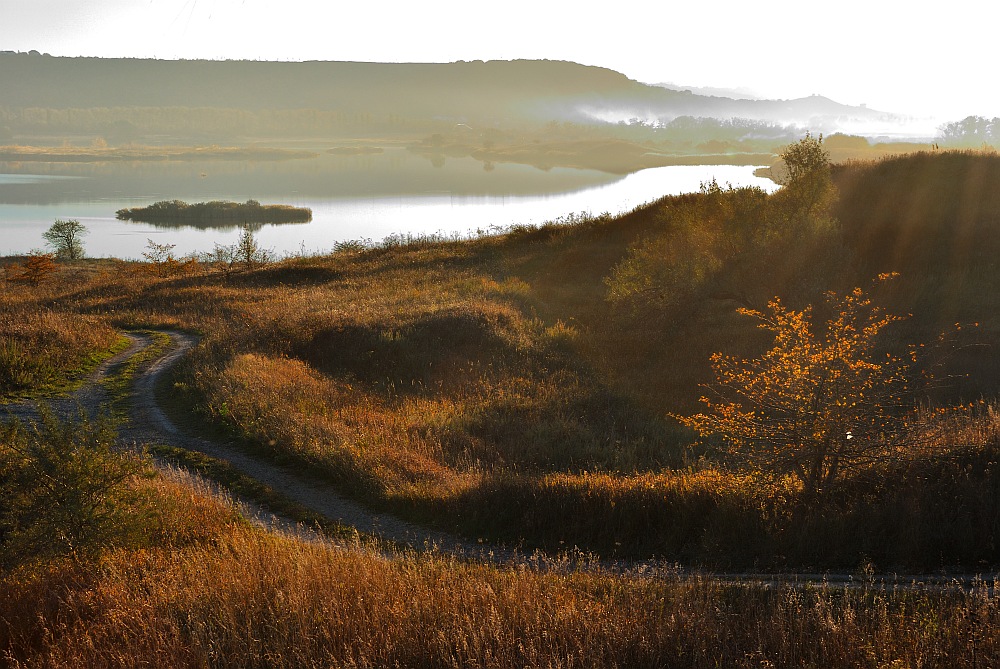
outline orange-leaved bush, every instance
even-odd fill
[[[807,502],[819,501],[846,471],[865,466],[893,454],[907,421],[915,415],[910,378],[911,360],[882,350],[878,337],[886,327],[903,318],[878,308],[860,287],[842,295],[826,293],[829,316],[821,326],[814,322],[812,305],[798,311],[785,307],[777,297],[769,302],[767,312],[740,308],[740,313],[756,319],[759,327],[775,332],[773,347],[750,361],[716,353],[711,360],[715,381],[705,386],[709,395],[701,398],[707,411],[680,420],[703,435],[720,435],[727,451],[764,470],[800,479]],[[888,280],[894,275],[880,275],[875,284]]]
[[[57,271],[58,267],[55,261],[55,254],[33,251],[27,255],[23,265],[13,264],[4,267],[6,280],[12,282],[35,284],[41,283],[49,278]]]

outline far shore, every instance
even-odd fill
[[[52,147],[16,145],[0,146],[0,161],[15,162],[97,162],[120,161],[183,161],[206,160],[282,160],[313,158],[320,154],[311,151],[258,147],[243,147],[195,146],[191,147],[165,146],[85,147]]]
[[[296,148],[219,146],[139,146],[105,147],[59,147],[16,145],[0,146],[0,162],[65,162],[192,161],[213,160],[236,161],[274,161],[316,158],[323,153],[355,157],[381,154],[386,148],[404,146],[410,151],[434,161],[446,157],[472,157],[488,167],[498,162],[530,165],[545,170],[556,168],[571,168],[597,170],[614,174],[626,174],[657,167],[691,165],[759,165],[777,166],[780,162],[776,154],[767,152],[685,153],[659,150],[655,147],[618,139],[596,139],[516,143],[486,147],[462,141],[433,143],[426,140],[407,144],[396,140],[369,139],[365,143],[349,142],[339,143],[331,148],[317,147],[313,150]],[[931,150],[931,144],[899,142],[859,146],[828,146],[832,162],[837,163],[880,158],[889,155]],[[762,172],[759,176],[772,176]]]
[[[433,159],[438,156],[457,157],[471,157],[486,164],[507,163],[530,165],[540,169],[567,168],[596,170],[616,174],[627,174],[649,168],[678,165],[755,165],[770,164],[776,156],[768,153],[710,153],[684,154],[659,151],[650,147],[620,140],[578,140],[572,141],[515,144],[485,148],[478,145],[455,143],[437,147],[415,142],[406,146],[410,151]],[[178,146],[70,147],[55,147],[18,145],[0,146],[0,162],[64,162],[87,163],[143,161],[258,160],[272,161],[315,158],[323,153],[345,156],[381,155],[385,148],[400,146],[399,142],[375,140],[365,145],[350,144],[315,150],[261,147]]]

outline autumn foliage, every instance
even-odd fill
[[[37,284],[49,279],[59,268],[55,261],[55,253],[32,252],[27,257],[22,265],[16,264],[5,266],[5,277],[8,282]]]
[[[888,456],[897,445],[897,438],[914,408],[910,395],[910,360],[881,350],[879,336],[885,328],[902,318],[879,309],[860,287],[846,294],[827,293],[829,316],[822,326],[815,324],[812,306],[798,311],[785,307],[777,297],[769,303],[767,312],[741,308],[740,313],[758,320],[758,327],[775,332],[773,347],[756,359],[746,360],[715,353],[711,360],[715,381],[707,385],[708,395],[700,398],[707,411],[681,420],[704,436],[720,435],[728,451],[768,472],[793,475],[801,481],[807,500],[816,500],[835,485],[841,474]],[[892,275],[881,275],[876,283],[886,281]]]

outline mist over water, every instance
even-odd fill
[[[313,209],[312,223],[262,226],[257,234],[259,242],[279,254],[328,251],[339,241],[362,239],[377,242],[390,235],[465,235],[504,228],[514,224],[539,224],[573,213],[621,213],[665,195],[698,190],[701,183],[716,178],[721,184],[756,185],[773,191],[774,183],[754,176],[749,166],[676,166],[648,169],[624,176],[597,171],[566,168],[541,169],[517,164],[497,164],[485,169],[483,163],[470,158],[447,158],[442,164],[400,149],[369,156],[322,156],[316,159],[266,162],[11,163],[0,163],[0,255],[17,254],[44,247],[41,233],[60,217],[78,219],[91,231],[84,241],[88,255],[139,259],[149,240],[176,245],[175,253],[204,252],[235,241],[239,231],[232,227],[161,226],[115,220],[119,208],[145,206],[157,201],[179,199],[188,202],[255,199],[264,204],[286,204]]]

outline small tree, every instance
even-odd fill
[[[794,182],[816,172],[829,170],[829,152],[823,148],[823,136],[813,137],[808,131],[805,136],[797,142],[789,145],[783,150],[780,156],[785,165],[788,175],[787,182]]]
[[[141,470],[140,460],[113,450],[115,433],[109,418],[91,420],[81,415],[80,422],[61,421],[46,406],[40,409],[40,422],[27,428],[16,422],[0,423],[0,564],[7,566],[64,555],[83,560],[115,545],[130,541],[134,531],[141,531],[140,500],[129,483]]]
[[[217,243],[212,251],[203,257],[206,262],[219,266],[227,273],[241,267],[247,270],[266,264],[272,260],[274,254],[270,250],[260,248],[251,226],[245,225],[241,227],[240,235],[236,243],[231,245],[222,245]]]
[[[59,219],[55,221],[49,229],[41,235],[55,252],[57,257],[70,260],[76,260],[84,257],[84,250],[81,238],[90,232],[76,219],[63,220]]]
[[[22,265],[13,264],[5,267],[5,278],[11,282],[38,284],[50,278],[58,268],[54,260],[54,254],[37,251],[31,251]]]
[[[173,249],[177,246],[174,244],[160,244],[155,242],[151,239],[147,239],[147,250],[141,254],[149,263],[156,264],[161,264],[174,260]]]
[[[801,225],[806,224],[821,225],[828,222],[830,208],[837,196],[836,190],[832,182],[829,152],[823,148],[823,136],[813,137],[808,131],[804,138],[786,147],[780,155],[786,170],[783,189],[775,195],[790,223]]]
[[[721,436],[728,451],[763,470],[777,474],[792,474],[802,482],[806,501],[813,502],[832,489],[845,471],[864,466],[890,454],[907,420],[916,410],[910,399],[909,360],[880,351],[877,344],[883,328],[902,319],[875,306],[859,287],[846,295],[826,294],[831,314],[822,328],[814,326],[811,306],[799,311],[785,308],[777,298],[769,303],[767,313],[743,308],[739,312],[758,320],[758,327],[775,332],[774,346],[760,357],[749,361],[716,353],[711,359],[715,382],[705,386],[711,393],[701,399],[708,411],[680,420],[701,434]]]
[[[244,225],[241,229],[240,237],[233,248],[233,261],[242,265],[247,269],[251,269],[257,266],[265,264],[271,260],[271,254],[268,250],[260,248],[253,231],[248,225]]]
[[[192,273],[197,267],[197,258],[189,257],[184,260],[179,260],[174,256],[173,251],[175,244],[159,244],[147,238],[147,250],[142,253],[143,258],[149,263],[148,267],[149,271],[160,276],[172,276]]]

